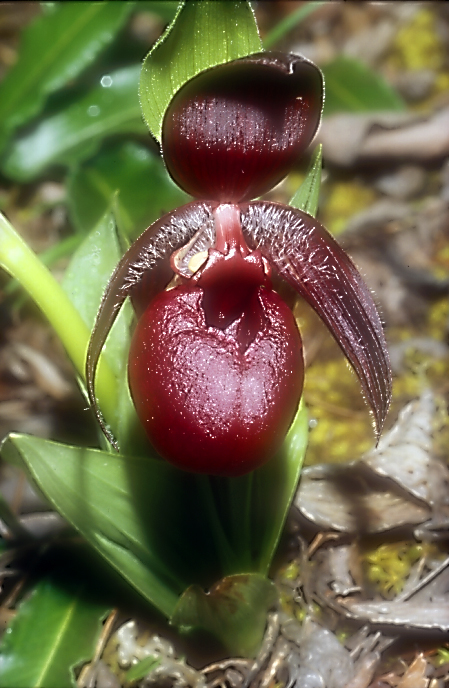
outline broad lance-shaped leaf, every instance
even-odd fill
[[[22,601],[10,626],[3,636],[0,648],[0,685],[10,688],[69,688],[75,685],[73,668],[81,662],[92,657],[101,628],[101,622],[109,610],[103,602],[94,603],[87,595],[87,587],[81,573],[77,579],[73,572],[59,570],[56,575],[41,580],[36,586],[30,596]]]
[[[298,210],[274,203],[264,202],[252,202],[242,211],[242,222],[243,232],[250,246],[259,249],[280,275],[296,289],[315,310],[328,327],[355,370],[360,381],[367,400],[374,414],[377,436],[381,433],[391,398],[391,369],[383,329],[374,303],[368,288],[349,257],[322,225],[310,216]]]
[[[203,487],[208,478],[177,470],[167,462],[148,456],[122,456],[93,449],[74,447],[24,435],[10,435],[1,446],[2,459],[23,469],[56,510],[143,596],[169,617],[173,614],[179,596],[193,580],[207,588],[220,577],[241,571],[256,572],[267,575],[297,483],[307,441],[307,415],[302,404],[281,449],[273,460],[252,474],[250,492],[240,489],[249,476],[240,479],[214,478],[208,498]],[[213,514],[219,514],[218,525],[228,539],[232,558],[224,563]],[[250,500],[250,507],[246,506],[240,497],[246,493]],[[231,496],[222,502],[218,494]]]
[[[61,285],[90,331],[94,323],[99,304],[110,276],[122,253],[114,220],[110,213],[107,211],[74,253],[66,271]],[[129,394],[127,382],[127,353],[129,346],[129,328],[132,317],[132,308],[128,305],[123,308],[103,353],[116,379],[117,397],[114,415],[107,418],[115,436],[119,439],[122,450],[132,453],[138,449],[134,447],[139,435],[136,429],[138,422]]]
[[[120,258],[121,251],[114,219],[107,211],[73,254],[64,275],[61,285],[89,329],[93,326],[100,301],[112,271]],[[115,333],[111,335],[105,353],[112,371],[119,378],[123,364],[124,353],[129,345],[129,326],[132,315],[123,313],[123,317]]]
[[[146,130],[141,118],[140,110],[137,94],[137,88],[140,69],[140,65],[133,65],[116,71],[104,76],[96,86],[80,99],[64,110],[44,120],[28,133],[17,139],[9,149],[3,163],[3,170],[6,175],[21,181],[31,179],[39,174],[48,166],[54,164],[71,166],[91,156],[98,148],[105,137],[123,134],[133,134],[144,135]]]
[[[130,140],[114,144],[103,150],[91,160],[71,171],[68,182],[68,201],[71,217],[78,231],[84,233],[94,226],[112,205],[119,229],[128,238],[135,239],[151,224],[165,213],[189,201],[188,196],[177,187],[168,176],[160,157],[153,154],[144,146]]]
[[[55,509],[80,532],[83,537],[146,598],[167,616],[172,614],[179,594],[188,583],[180,573],[182,558],[188,556],[182,546],[190,541],[185,533],[173,554],[177,561],[167,563],[163,554],[171,549],[165,545],[169,536],[171,524],[169,513],[178,507],[171,502],[170,492],[179,493],[177,474],[168,463],[147,456],[140,458],[129,456],[125,457],[97,450],[60,444],[25,435],[10,435],[1,446],[2,459],[25,470],[30,479],[47,498]],[[186,508],[184,505],[183,518],[186,528],[191,528],[191,522],[185,519]],[[180,564],[179,551],[183,551]]]
[[[6,76],[0,87],[0,119],[2,126],[0,137],[0,148],[4,144],[8,134],[40,111],[47,96],[73,79],[85,68],[92,63],[97,54],[112,41],[133,7],[133,3],[99,2],[68,2],[66,3],[52,3],[45,13],[33,21],[25,30],[22,37],[19,59]]]

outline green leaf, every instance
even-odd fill
[[[297,489],[308,441],[308,414],[302,399],[298,411],[281,448],[277,455],[264,466],[254,473],[254,493],[252,510],[253,514],[254,530],[253,538],[257,541],[257,534],[260,533],[259,548],[256,559],[257,563],[257,570],[262,574],[267,575],[281,537],[290,506]]]
[[[190,586],[182,595],[170,621],[183,632],[189,632],[196,629],[203,629],[211,633],[223,642],[232,655],[251,657],[255,656],[261,644],[266,624],[267,613],[277,600],[275,584],[259,574],[241,574],[227,577],[217,583],[206,593],[197,585]]]
[[[103,293],[111,275],[122,255],[122,251],[119,243],[114,220],[110,212],[106,212],[97,224],[87,236],[74,253],[64,275],[61,285],[90,331],[93,326]],[[129,329],[131,314],[129,307],[123,307],[105,346],[105,354],[109,364],[115,375],[119,378],[125,359],[125,353],[129,346]]]
[[[109,563],[145,597],[170,618],[180,594],[193,582],[206,586],[221,576],[238,572],[241,535],[233,537],[232,526],[239,497],[238,479],[214,479],[212,495],[217,501],[216,508],[222,519],[222,527],[228,534],[233,559],[228,568],[224,567],[213,520],[205,503],[203,488],[205,477],[179,471],[167,462],[147,457],[113,455],[99,450],[73,447],[22,435],[10,435],[2,447],[2,458],[24,469],[57,511],[81,533]],[[250,539],[252,560],[239,571],[267,573],[280,536],[291,500],[296,489],[307,437],[307,421],[304,410],[300,409],[279,455],[253,474],[254,487],[250,506],[241,505],[239,514],[250,509]]]
[[[0,137],[0,147],[2,147],[11,131],[39,113],[47,96],[75,78],[85,67],[89,66],[100,51],[112,41],[133,7],[133,3],[119,2],[68,2],[52,4],[51,10],[40,16],[23,32],[18,61],[8,73],[0,86],[0,120],[2,124],[2,133]]]
[[[140,680],[144,678],[152,671],[159,666],[161,662],[161,658],[151,655],[146,657],[130,668],[126,673],[126,682],[132,683],[132,682]]]
[[[170,101],[178,89],[187,81],[200,72],[210,67],[257,52],[262,50],[260,39],[252,10],[248,2],[239,0],[190,0],[181,3],[175,19],[147,56],[143,64],[140,85],[140,96],[143,115],[153,136],[160,142],[163,117]]]
[[[146,129],[142,121],[138,98],[138,83],[140,67],[136,65],[122,69],[102,77],[101,82],[82,98],[63,111],[42,121],[31,132],[16,140],[8,151],[3,164],[3,170],[5,174],[20,181],[31,180],[52,164],[72,165],[89,157],[95,153],[105,137],[120,134],[146,134]]]
[[[106,285],[122,254],[114,220],[110,213],[106,213],[74,253],[62,281],[62,287],[79,313],[90,331],[93,327],[96,316]],[[118,400],[113,417],[109,416],[108,422],[123,452],[135,451],[141,446],[143,433],[130,397],[127,379],[127,367],[130,338],[130,325],[132,318],[132,309],[130,303],[126,302],[116,320],[104,348],[104,356],[115,377],[118,391]],[[101,409],[105,402],[100,392],[98,399]]]
[[[319,197],[321,183],[322,161],[322,144],[319,144],[313,153],[311,161],[304,180],[298,190],[288,204],[315,217],[318,209]]]
[[[309,2],[301,3],[300,7],[285,16],[286,17],[272,28],[265,37],[263,43],[264,49],[268,50],[289,32],[325,3],[324,0],[318,0]]]
[[[107,150],[101,152],[92,160],[77,168],[71,173],[68,183],[68,200],[72,219],[79,230],[84,231],[93,227],[112,204],[117,223],[122,233],[131,238],[135,238],[153,222],[167,212],[187,202],[189,197],[172,182],[163,165],[161,158],[153,154],[146,148],[133,142],[125,142],[113,146]]]
[[[240,477],[228,478],[197,476],[199,496],[204,506],[204,510],[212,531],[214,544],[221,564],[221,570],[226,574],[252,571],[267,575],[281,537],[288,511],[296,491],[308,441],[308,415],[302,400],[299,408],[282,446],[276,455],[262,467],[251,473]],[[209,495],[206,489],[209,483]]]
[[[394,89],[378,74],[373,71],[358,60],[340,55],[333,61],[322,67],[326,86],[326,94],[324,106],[324,115],[328,115],[342,111],[351,112],[390,111],[402,111],[406,109],[404,102]]]
[[[96,604],[84,597],[84,582],[72,583],[48,578],[40,581],[29,597],[21,603],[15,617],[3,637],[0,647],[0,685],[10,688],[70,688],[75,686],[74,667],[81,662],[91,658],[101,629],[101,622],[107,612],[107,608],[101,604]]]
[[[165,462],[112,455],[98,450],[69,446],[23,435],[10,435],[2,447],[2,458],[24,469],[58,512],[82,534],[106,560],[148,600],[169,617],[173,612],[179,593],[186,587],[187,582],[177,580],[175,570],[166,567],[158,552],[158,541],[165,530],[159,519],[160,494],[170,495],[170,481],[176,472]],[[130,485],[137,484],[144,488],[138,496]]]
[[[81,378],[84,378],[85,356],[90,336],[90,331],[61,286],[3,215],[0,212],[0,266],[21,284],[45,315],[59,337]],[[106,419],[115,417],[117,410],[117,394],[116,381],[103,356],[97,374],[97,394],[103,401],[102,408]]]

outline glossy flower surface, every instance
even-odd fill
[[[270,285],[260,252],[248,250],[241,235],[240,214],[236,206],[220,205],[214,212],[215,225],[227,236],[217,240],[205,265],[185,284],[162,292],[154,298],[139,320],[132,340],[129,359],[129,382],[136,409],[155,448],[179,467],[200,472],[228,475],[244,474],[269,459],[281,444],[297,409],[303,385],[303,363],[301,339],[291,311]]]
[[[164,118],[162,144],[165,163],[174,180],[192,196],[217,200],[226,203],[243,201],[262,195],[282,180],[310,143],[319,126],[322,104],[322,79],[320,73],[313,64],[299,56],[273,53],[261,53],[203,72],[185,84],[172,99]]]
[[[281,180],[314,137],[321,117],[323,88],[320,70],[302,57],[264,52],[207,70],[187,82],[175,95],[166,112],[163,127],[163,155],[171,176],[187,191],[199,199],[165,215],[142,234],[122,258],[108,284],[90,342],[86,370],[89,395],[101,425],[112,442],[96,404],[94,382],[98,358],[109,331],[127,295],[131,298],[138,318],[129,355],[129,383],[136,410],[151,442],[163,457],[185,470],[228,476],[244,474],[263,464],[278,451],[296,412],[302,391],[304,370],[301,338],[290,310],[273,288],[272,273],[282,278],[310,303],[331,331],[356,372],[374,416],[377,434],[381,432],[391,397],[391,373],[383,331],[372,297],[350,258],[314,218],[292,207],[263,201],[250,201]]]

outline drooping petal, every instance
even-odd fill
[[[99,357],[110,330],[127,296],[131,297],[137,313],[143,312],[156,294],[165,288],[173,276],[170,259],[172,253],[191,241],[190,251],[194,253],[210,246],[214,238],[214,225],[212,211],[216,204],[195,201],[173,211],[151,225],[132,245],[119,262],[109,282],[102,299],[90,340],[86,360],[86,379],[89,398],[102,429],[113,445],[117,448],[115,441],[107,427],[98,407],[95,394],[95,375]]]
[[[321,224],[309,215],[293,208],[270,202],[251,202],[242,207],[242,227],[245,238],[251,248],[258,248],[273,267],[315,310],[330,330],[356,372],[374,416],[377,436],[381,433],[391,398],[391,371],[385,337],[377,310],[370,292],[350,258]]]
[[[184,85],[175,95],[169,105],[163,122],[162,145],[164,159],[169,172],[177,184],[190,194],[196,197],[236,203],[260,196],[278,183],[288,172],[313,139],[320,121],[323,101],[323,79],[320,70],[311,62],[300,56],[277,53],[260,53],[214,67],[199,74]]]

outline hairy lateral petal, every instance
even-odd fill
[[[374,415],[377,437],[381,432],[390,403],[392,382],[390,363],[382,325],[370,292],[350,258],[323,226],[312,217],[294,208],[262,201],[249,203],[242,207],[242,226],[244,235],[250,248],[258,248],[278,272],[315,310],[328,327],[358,375],[365,395]]]
[[[167,286],[173,276],[173,272],[170,266],[170,257],[173,252],[186,244],[198,233],[200,242],[208,244],[213,240],[214,232],[212,209],[216,204],[205,203],[194,201],[165,215],[145,230],[124,255],[118,264],[108,283],[101,302],[89,344],[86,361],[86,380],[89,399],[102,428],[111,443],[118,448],[110,432],[107,428],[98,406],[95,394],[95,374],[100,354],[113,324],[127,296],[131,297],[137,312],[145,310],[153,297]]]

